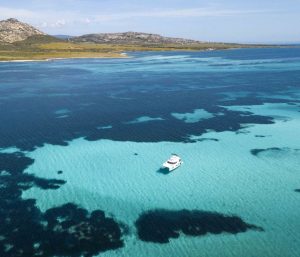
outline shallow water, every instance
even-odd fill
[[[47,212],[70,202],[81,207],[88,213],[101,209],[121,227],[123,245],[105,244],[103,248],[92,251],[94,242],[87,246],[80,245],[75,252],[83,255],[87,252],[103,256],[233,256],[297,256],[300,251],[300,194],[294,190],[300,188],[300,139],[297,135],[300,125],[300,49],[251,49],[205,52],[134,53],[131,59],[111,60],[61,60],[38,63],[0,63],[0,116],[1,120],[0,157],[0,177],[4,194],[1,201],[19,201],[26,206],[18,211],[26,213],[33,209],[37,214],[21,221],[17,216],[0,227],[0,241],[4,245],[0,249],[6,256],[13,256],[15,250],[21,249],[24,255],[43,251],[44,256],[72,254],[63,244],[54,252],[44,246],[59,234],[44,234],[38,229],[20,229],[20,224],[31,222],[49,227]],[[168,237],[167,242],[159,243],[159,239],[146,242],[143,238],[151,238],[150,232],[140,232],[136,222],[141,218],[150,223],[149,212],[158,216],[159,229],[163,228],[166,237],[170,231],[179,231],[179,235]],[[160,166],[175,151],[185,161],[181,167],[169,174],[159,172]],[[42,234],[42,240],[35,237],[28,241],[33,245],[32,249],[23,242],[15,243],[17,237],[35,230]],[[15,205],[2,202],[1,213],[8,209],[14,210]],[[81,224],[86,219],[75,219],[76,214],[67,217],[72,223]],[[8,227],[17,227],[19,232],[16,237],[7,232]],[[194,232],[202,226],[208,226],[207,233]],[[16,158],[12,167],[6,164],[9,158]],[[189,210],[186,217],[180,216],[183,209]],[[231,224],[229,217],[237,217],[235,225]],[[186,218],[188,228],[179,223]],[[61,222],[62,216],[55,216],[56,222]],[[192,236],[186,229],[195,229]],[[25,199],[37,199],[33,204]],[[21,152],[21,156],[15,156],[16,152]]]

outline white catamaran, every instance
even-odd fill
[[[172,171],[177,168],[183,163],[180,157],[176,154],[172,154],[170,158],[165,162],[163,164],[163,168],[167,168],[170,171]]]

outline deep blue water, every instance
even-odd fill
[[[143,53],[133,54],[136,58],[121,60],[71,60],[47,62],[21,63],[1,63],[1,120],[4,125],[0,128],[1,135],[1,147],[16,146],[24,150],[30,150],[47,142],[62,145],[65,141],[82,136],[93,140],[104,138],[116,140],[143,141],[183,141],[187,135],[203,133],[207,129],[214,129],[220,131],[240,129],[240,122],[270,123],[270,118],[254,116],[241,117],[238,112],[231,112],[220,106],[238,104],[260,104],[266,102],[287,102],[277,97],[266,99],[256,97],[258,93],[267,95],[298,88],[300,50],[296,49],[250,49],[246,50],[221,51],[202,53]],[[198,108],[202,108],[212,113],[225,112],[225,116],[219,116],[200,124],[185,124],[169,115],[173,112],[185,113]],[[153,117],[160,116],[165,121],[129,126],[123,123],[145,115]],[[240,92],[247,91],[248,96],[227,101],[224,95]],[[54,112],[60,109],[66,109],[71,111],[67,118],[58,119]],[[98,126],[112,125],[112,130],[98,131]],[[166,128],[172,127],[172,131],[162,129],[162,125]]]
[[[41,256],[92,256],[107,250],[126,248],[128,233],[136,233],[135,240],[156,243],[158,248],[183,234],[203,238],[212,234],[236,234],[253,230],[259,234],[269,230],[260,219],[246,220],[237,213],[226,210],[201,210],[196,207],[184,211],[185,205],[176,210],[145,210],[136,221],[134,227],[103,209],[92,211],[71,200],[64,205],[41,210],[34,200],[21,197],[23,193],[34,188],[51,191],[59,190],[71,182],[55,174],[51,178],[38,174],[31,174],[24,171],[37,161],[30,154],[46,145],[68,146],[70,141],[81,138],[90,141],[108,140],[127,143],[184,143],[188,145],[206,143],[210,144],[222,143],[222,134],[232,132],[239,141],[238,135],[248,133],[257,141],[276,135],[282,136],[283,145],[272,145],[272,138],[265,144],[248,151],[249,158],[263,159],[269,156],[283,156],[291,163],[287,169],[294,171],[299,168],[299,148],[293,146],[291,137],[297,137],[297,123],[290,126],[292,135],[287,136],[275,127],[281,122],[297,121],[300,108],[300,48],[278,48],[273,49],[248,49],[202,52],[155,52],[129,53],[130,59],[101,59],[59,60],[44,62],[0,63],[0,171],[1,193],[0,212],[0,256]],[[260,134],[243,130],[249,124],[253,126],[270,126],[275,132]],[[297,247],[288,245],[288,239],[284,246],[293,248],[289,255],[284,251],[279,256],[296,256]],[[270,243],[264,256],[277,256]],[[291,192],[299,198],[298,188],[291,188]],[[221,138],[204,136],[212,131]],[[225,256],[241,256],[237,254],[225,252]],[[246,257],[255,254],[247,249]],[[266,105],[268,110],[260,112]],[[179,256],[186,256],[178,250]],[[290,215],[300,215],[287,213],[287,220]],[[232,145],[238,143],[232,139]],[[214,256],[208,252],[206,256]]]

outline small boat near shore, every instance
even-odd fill
[[[180,157],[176,154],[172,154],[170,158],[165,162],[164,162],[162,166],[164,166],[161,168],[168,169],[170,171],[172,171],[179,167],[180,167],[183,162]]]

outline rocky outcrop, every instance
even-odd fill
[[[123,33],[110,33],[88,34],[76,37],[67,37],[63,38],[73,42],[84,43],[112,44],[129,45],[158,45],[163,44],[186,45],[204,43],[200,41],[178,38],[166,37],[156,34],[145,33],[135,32],[125,32]],[[6,20],[0,21],[0,44],[8,44],[16,42],[25,40],[30,37],[35,36],[42,36],[47,35],[30,25],[19,21],[13,18],[11,18]]]
[[[92,34],[88,34],[81,36],[72,38],[71,41],[76,42],[85,42],[105,44],[146,44],[150,45],[167,44],[180,44],[182,45],[204,43],[199,41],[178,38],[164,37],[160,35],[156,34],[143,33],[135,32],[125,32],[123,33],[108,33]]]
[[[40,35],[44,35],[46,34],[42,32],[32,26],[25,23],[21,22],[16,19],[11,18],[6,20],[0,21],[0,42],[5,43],[13,43],[15,42],[24,40],[31,36]]]

